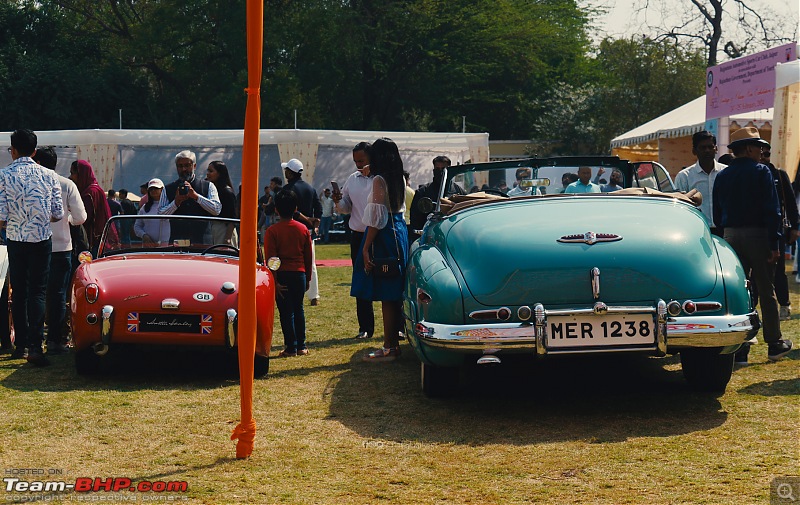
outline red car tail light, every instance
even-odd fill
[[[428,304],[432,301],[432,297],[426,292],[423,290],[418,288],[417,293],[417,298],[419,302],[419,303],[427,305]]]
[[[90,284],[86,286],[85,293],[86,300],[90,303],[94,303],[98,300],[99,294],[99,289],[98,285],[94,283],[90,283]]]

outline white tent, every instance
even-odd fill
[[[237,187],[241,180],[243,130],[67,130],[37,132],[39,146],[55,146],[59,158],[57,173],[68,176],[70,164],[77,159],[87,159],[92,165],[103,189],[123,188],[137,194],[139,186],[155,176],[169,183],[176,178],[174,155],[185,148],[196,152],[198,176],[204,177],[208,162],[216,160],[224,161],[229,168],[233,182]],[[279,164],[291,158],[299,158],[305,165],[303,178],[318,189],[335,180],[341,184],[355,168],[352,159],[352,147],[359,142],[388,137],[397,142],[406,170],[410,171],[412,187],[431,180],[432,158],[439,155],[448,155],[454,164],[470,161],[479,162],[489,160],[488,133],[430,133],[322,130],[260,130],[261,151],[259,181],[263,188],[273,176],[284,177]],[[10,157],[2,149],[0,165],[10,164]],[[10,138],[10,132],[5,132],[5,139]]]
[[[696,161],[691,152],[691,135],[705,128],[706,97],[703,95],[692,101],[619,136],[611,140],[612,153],[627,159],[645,161],[658,161],[667,167],[673,175],[683,167]],[[761,130],[762,136],[769,139],[772,131],[773,108],[730,116],[731,131],[746,126],[755,126]],[[725,149],[721,147],[720,152],[725,153]]]

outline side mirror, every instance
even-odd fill
[[[423,214],[427,215],[435,210],[435,205],[431,199],[427,197],[423,197],[418,201],[416,210]]]
[[[278,257],[270,257],[267,261],[267,266],[272,272],[276,271],[280,268],[281,262],[280,258]]]

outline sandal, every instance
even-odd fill
[[[382,348],[375,351],[371,352],[363,357],[363,361],[370,362],[388,362],[393,361],[400,356],[401,352],[399,345],[398,347]]]
[[[296,351],[291,351],[284,349],[279,353],[277,357],[280,358],[294,357],[298,356]]]

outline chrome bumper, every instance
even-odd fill
[[[739,315],[711,316],[681,317],[668,318],[667,329],[670,348],[721,347],[740,345],[749,339],[749,333],[758,327],[758,315],[755,311],[749,314]]]
[[[660,300],[652,307],[608,307],[573,310],[545,310],[539,303],[534,309],[533,323],[505,323],[462,325],[449,325],[420,321],[413,326],[414,335],[419,342],[430,347],[466,353],[471,352],[493,353],[505,350],[520,352],[534,352],[539,355],[556,354],[580,354],[606,352],[647,351],[661,355],[683,348],[700,347],[726,347],[739,345],[748,339],[747,335],[753,328],[753,318],[756,314],[717,316],[699,316],[671,318],[666,315],[666,304]],[[652,314],[656,332],[653,344],[648,346],[611,346],[586,349],[547,349],[547,316],[588,315],[593,313]]]

